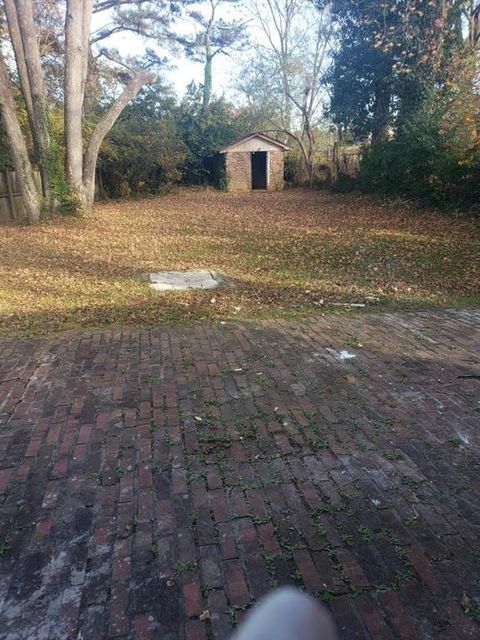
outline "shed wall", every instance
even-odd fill
[[[251,163],[251,152],[247,151],[239,152],[225,152],[225,169],[227,174],[229,191],[250,191],[252,188]],[[284,187],[284,152],[277,148],[268,152],[268,190],[282,190]]]
[[[251,157],[249,152],[226,152],[226,165],[225,165],[228,181],[228,191],[251,191]]]
[[[284,187],[284,151],[276,150],[269,153],[269,183],[268,190],[282,190]]]
[[[278,145],[269,142],[261,138],[254,137],[247,140],[236,143],[232,145],[228,152],[241,152],[264,151],[276,151],[279,149]]]

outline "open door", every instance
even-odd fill
[[[260,152],[251,152],[251,165],[252,185],[252,189],[267,189],[267,152],[261,151]]]

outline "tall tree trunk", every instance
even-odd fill
[[[95,169],[100,147],[104,138],[130,100],[135,97],[143,85],[154,80],[154,75],[150,73],[139,74],[132,79],[96,126],[84,152],[82,128],[83,116],[83,107],[88,68],[90,27],[93,8],[93,0],[67,0],[65,31],[66,41],[65,68],[65,102],[64,107],[65,129],[66,163],[67,178],[73,195],[77,198],[83,211],[88,213],[93,206],[95,183]]]
[[[18,183],[20,188],[27,217],[27,221],[31,224],[39,223],[40,215],[40,207],[38,195],[34,181],[33,172],[23,134],[18,118],[10,80],[3,58],[0,51],[0,109],[7,136]]]
[[[32,0],[15,0],[17,23],[23,47],[14,46],[15,54],[23,55],[23,60],[28,78],[29,97],[24,98],[28,106],[30,102],[33,119],[32,133],[37,154],[41,174],[43,190],[48,209],[53,206],[49,172],[49,166],[51,162],[50,153],[50,137],[43,74],[36,26],[33,13]],[[26,82],[22,82],[22,89],[26,87]],[[10,13],[12,13],[12,8],[10,3]],[[22,72],[24,66],[21,62]]]
[[[212,70],[213,56],[211,52],[211,47],[207,45],[206,50],[204,68],[204,80],[203,84],[202,107],[202,111],[204,114],[207,110],[210,103],[211,98],[212,86]]]
[[[390,88],[382,81],[377,81],[375,88],[372,128],[372,142],[388,139],[390,119]]]
[[[210,15],[206,27],[203,43],[205,52],[204,71],[203,93],[202,98],[202,113],[206,113],[210,103],[212,88],[212,70],[214,54],[212,51],[212,32],[215,21],[217,2],[214,0],[210,0]]]
[[[34,126],[33,106],[27,68],[25,61],[25,57],[16,8],[14,0],[4,0],[5,11],[9,33],[14,53],[20,82],[20,86],[26,106],[31,129],[33,130]]]
[[[315,174],[315,135],[310,123],[310,120],[307,113],[304,113],[304,127],[303,127],[307,140],[306,154],[307,158],[308,183],[310,188],[313,187],[314,180]]]
[[[94,0],[83,0],[83,9],[82,32],[82,84],[81,89],[83,98],[82,99],[82,108],[85,95],[86,84],[88,73],[88,69],[90,50],[90,32],[93,10]]]
[[[146,72],[134,76],[127,85],[122,93],[110,107],[103,117],[96,126],[89,141],[84,155],[83,166],[83,180],[81,192],[82,203],[86,211],[90,211],[93,204],[95,185],[95,172],[96,164],[100,147],[106,135],[110,130],[125,107],[138,93],[143,86],[154,81],[156,75]]]
[[[83,190],[83,145],[82,126],[83,106],[89,51],[88,42],[93,4],[92,0],[67,0],[65,30],[65,47],[64,112],[65,128],[66,168],[67,178],[74,196],[83,204],[85,200]]]

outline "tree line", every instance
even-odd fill
[[[341,138],[367,141],[361,169],[361,185],[365,190],[420,199],[442,206],[480,209],[480,4],[475,0],[375,0],[334,0],[326,3],[319,0],[321,6],[330,5],[339,43],[326,79],[330,88],[329,115]]]
[[[126,108],[144,88],[155,84],[167,60],[157,54],[159,46],[171,50],[179,49],[203,61],[205,73],[202,88],[202,108],[204,115],[211,99],[211,70],[213,59],[242,39],[244,27],[240,21],[224,19],[216,14],[220,4],[237,0],[208,0],[209,14],[199,12],[191,0],[169,2],[160,0],[4,0],[4,15],[0,17],[0,97],[1,133],[9,151],[8,161],[15,169],[29,223],[37,223],[41,216],[58,212],[77,213],[90,211],[93,203],[98,156],[106,138]],[[156,50],[146,46],[143,55],[125,55],[109,44],[111,37],[122,32],[135,34],[156,45]],[[195,23],[194,37],[185,34],[178,26],[180,19]],[[40,169],[41,190],[34,184],[34,165]],[[157,96],[165,105],[169,97],[167,92]],[[98,23],[97,16],[107,16]]]
[[[239,107],[222,98],[210,97],[206,109],[203,87],[192,82],[180,102],[174,92],[158,80],[142,92],[124,111],[103,144],[99,157],[97,172],[99,197],[110,197],[154,194],[164,191],[177,184],[226,186],[221,164],[218,161],[217,151],[234,139],[262,127],[258,114],[247,106]]]
[[[321,148],[326,138],[362,145],[364,152],[358,181],[341,175],[336,186],[418,198],[440,205],[469,208],[480,202],[480,110],[479,95],[480,5],[477,0],[250,0],[177,0],[3,0],[5,13],[1,27],[0,84],[0,145],[10,151],[2,159],[16,169],[30,223],[58,211],[66,213],[90,212],[96,185],[99,195],[115,196],[156,192],[171,183],[201,184],[219,180],[214,162],[215,150],[252,129],[265,131],[291,145],[296,178],[313,187],[317,181]],[[203,82],[190,85],[180,100],[165,80],[165,67],[177,56],[185,56],[203,65]],[[213,81],[221,56],[235,57],[241,52],[234,79],[235,100],[212,94]],[[142,55],[125,55],[112,45],[112,38],[121,33],[133,34],[144,42]],[[33,180],[33,166],[40,169],[41,191]]]

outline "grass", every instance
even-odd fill
[[[196,570],[198,564],[194,561],[178,561],[174,563],[174,568],[175,570],[177,575],[182,575],[189,572]]]
[[[182,190],[166,196],[142,200],[114,201],[97,204],[92,215],[83,219],[55,219],[36,227],[0,226],[0,333],[38,334],[68,329],[114,325],[148,325],[189,320],[238,318],[245,319],[343,310],[330,302],[366,302],[368,308],[382,309],[472,306],[480,304],[478,285],[480,281],[480,232],[473,221],[376,201],[366,197],[294,190],[281,193],[226,194],[209,190]],[[207,268],[224,272],[237,282],[237,289],[160,294],[151,290],[141,275],[153,270]]]
[[[6,555],[11,548],[11,537],[8,535],[1,540],[0,541],[0,557],[2,557]]]

